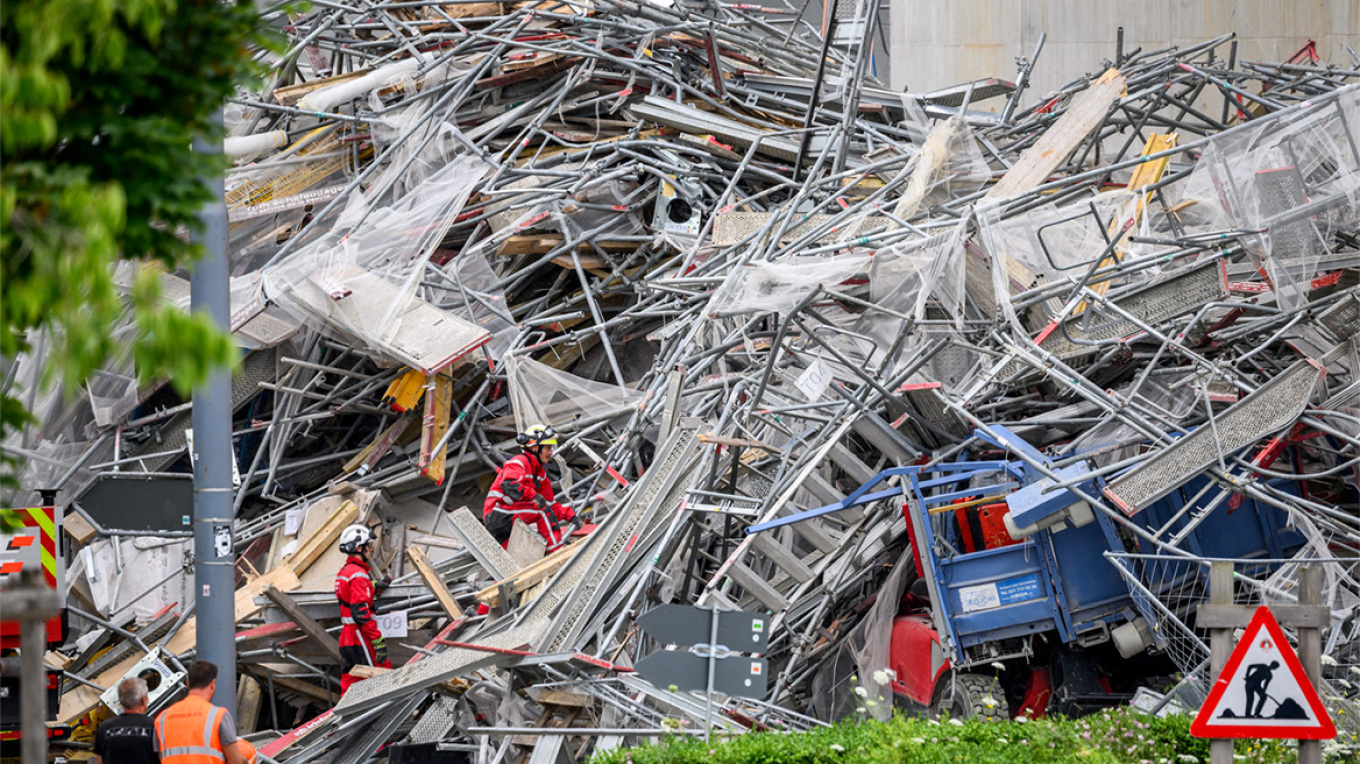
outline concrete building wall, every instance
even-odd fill
[[[1124,27],[1126,52],[1142,46],[1145,51],[1199,42],[1232,31],[1239,36],[1239,60],[1282,61],[1312,38],[1324,60],[1346,66],[1355,65],[1347,46],[1360,50],[1360,0],[890,0],[890,82],[893,89],[924,92],[983,77],[1016,78],[1015,58],[1031,53],[1041,33],[1049,33],[1024,102],[1029,103],[1083,73],[1098,71],[1101,60],[1114,60],[1118,27]]]

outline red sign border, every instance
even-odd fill
[[[1264,738],[1311,740],[1329,740],[1337,737],[1336,727],[1278,623],[1266,605],[1258,608],[1192,724],[1191,733],[1194,737],[1227,739]],[[1318,723],[1315,727],[1284,726],[1267,724],[1253,725],[1230,725],[1216,724],[1210,718],[1247,653],[1262,628],[1266,630],[1280,648],[1282,659],[1299,685]]]

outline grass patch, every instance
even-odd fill
[[[592,764],[845,764],[1038,764],[1079,762],[1083,764],[1186,764],[1209,761],[1209,742],[1190,736],[1190,716],[1173,716],[1160,720],[1129,709],[1115,709],[1081,719],[999,723],[943,721],[898,717],[888,722],[844,722],[835,726],[798,734],[755,733],[711,744],[692,738],[671,738],[655,744],[613,751],[593,757]],[[1246,740],[1237,743],[1235,760],[1255,764],[1291,764],[1298,759],[1294,741]],[[1357,762],[1357,758],[1337,744],[1326,744],[1326,762]]]

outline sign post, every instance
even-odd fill
[[[765,647],[767,636],[765,616],[736,611],[721,612],[714,604],[708,610],[668,603],[652,610],[638,618],[638,625],[653,638],[668,645],[691,646],[688,650],[660,650],[644,657],[634,666],[641,676],[655,685],[685,691],[703,690],[706,694],[706,740],[711,735],[713,700],[715,691],[731,696],[763,698],[767,689],[765,659],[737,654],[743,652],[762,653]]]
[[[1232,604],[1233,571],[1231,562],[1212,562],[1209,604],[1201,607],[1197,616],[1198,625],[1211,630],[1211,664],[1216,680],[1191,729],[1192,735],[1210,739],[1210,764],[1227,764],[1233,760],[1233,738],[1286,738],[1299,739],[1299,764],[1320,764],[1321,740],[1335,738],[1336,730],[1316,690],[1321,678],[1320,629],[1330,621],[1330,609],[1321,605],[1321,571],[1316,566],[1299,569],[1299,605],[1254,608]],[[1299,654],[1295,655],[1279,623],[1297,627],[1299,636]],[[1235,649],[1230,646],[1233,628],[1246,627]]]

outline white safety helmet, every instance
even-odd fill
[[[347,526],[341,533],[339,539],[339,550],[348,554],[358,554],[360,549],[376,540],[376,536],[367,526],[359,524]]]
[[[517,435],[516,440],[518,444],[525,448],[533,448],[542,445],[558,446],[557,433],[550,425],[535,424],[528,427],[524,432]]]

